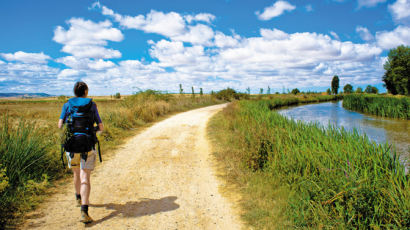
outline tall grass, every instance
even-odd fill
[[[380,95],[356,94],[344,95],[343,106],[348,109],[366,113],[384,117],[398,118],[403,119],[410,119],[410,108],[409,110],[410,102],[410,97],[401,96],[401,97],[386,96]]]
[[[8,219],[12,218],[16,209],[25,209],[35,203],[37,199],[32,199],[29,197],[43,191],[45,183],[47,182],[47,174],[49,167],[55,163],[49,153],[48,149],[51,143],[48,139],[44,139],[36,130],[34,124],[21,120],[16,124],[9,122],[8,116],[4,116],[0,126],[0,170],[4,174],[0,179],[0,184],[3,184],[0,194],[1,200],[0,205],[0,226],[4,226]]]
[[[404,169],[393,149],[388,144],[378,145],[356,131],[350,132],[330,126],[325,128],[315,124],[306,124],[290,120],[271,110],[289,102],[276,100],[265,101],[241,101],[225,109],[211,124],[211,131],[229,137],[217,144],[226,146],[217,154],[218,158],[224,160],[229,167],[230,180],[239,185],[244,195],[243,204],[245,220],[256,229],[299,228],[339,228],[343,229],[394,228],[410,228],[410,177],[405,175]]]
[[[38,204],[46,190],[47,186],[51,185],[55,179],[61,178],[67,171],[61,166],[60,156],[61,130],[56,129],[57,123],[64,101],[40,101],[33,103],[13,101],[0,104],[0,114],[6,114],[0,124],[0,195],[1,199],[0,206],[0,229],[12,227],[26,211],[31,209]],[[100,115],[105,126],[105,131],[100,138],[104,159],[127,137],[135,134],[135,130],[169,114],[223,102],[207,95],[194,98],[176,95],[163,94],[152,89],[126,97],[122,100],[97,100],[97,104]]]

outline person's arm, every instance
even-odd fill
[[[98,124],[98,129],[97,133],[100,134],[104,131],[104,126],[99,115],[98,108],[97,110],[97,106],[94,102],[93,106],[94,108],[94,112],[95,114],[94,115],[96,120],[97,126]]]
[[[67,108],[68,108],[68,104],[67,103],[63,106],[59,121],[58,122],[58,127],[60,130],[63,126],[64,122],[66,118]]]

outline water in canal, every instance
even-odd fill
[[[401,159],[409,159],[410,155],[410,120],[404,120],[385,118],[362,114],[354,111],[347,110],[342,107],[342,101],[337,102],[330,102],[297,106],[284,108],[277,110],[277,112],[289,118],[306,122],[318,122],[324,126],[328,126],[329,123],[338,127],[342,126],[346,129],[351,130],[354,128],[367,135],[369,139],[376,141],[378,143],[387,143],[396,145],[396,150],[402,155]]]

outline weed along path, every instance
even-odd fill
[[[23,228],[54,229],[76,229],[80,228],[103,229],[235,229],[241,229],[239,218],[231,203],[219,193],[218,188],[221,182],[215,177],[215,169],[206,135],[206,126],[210,117],[222,109],[226,105],[215,105],[178,114],[154,125],[131,139],[117,151],[113,158],[94,170],[91,178],[92,186],[90,201],[90,216],[94,219],[94,223],[85,226],[79,222],[80,208],[75,206],[74,193],[72,182],[57,189],[61,192],[55,194],[40,206],[35,212],[30,214]]]

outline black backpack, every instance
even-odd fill
[[[94,149],[97,141],[96,134],[94,127],[95,118],[94,117],[94,113],[91,108],[93,104],[92,100],[89,98],[83,98],[75,97],[77,98],[72,98],[68,101],[69,105],[68,117],[66,122],[67,124],[67,129],[66,138],[64,144],[64,149],[71,154],[78,153],[86,153]]]

